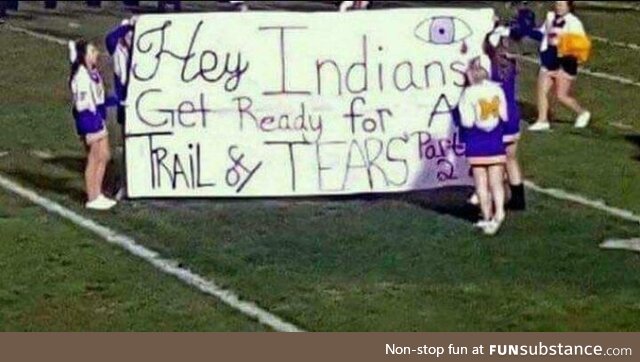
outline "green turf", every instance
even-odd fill
[[[0,271],[0,331],[188,331],[193,330],[226,331],[230,330],[261,331],[263,327],[218,302],[187,287],[119,249],[109,246],[102,240],[13,196],[0,191]]]
[[[137,238],[142,243],[210,277],[291,322],[309,330],[552,331],[640,331],[640,258],[631,252],[599,250],[598,244],[607,237],[631,237],[640,235],[638,226],[582,206],[529,193],[530,207],[527,213],[512,215],[500,235],[492,239],[479,236],[455,205],[464,203],[464,194],[454,193],[437,202],[431,194],[400,195],[373,202],[359,200],[237,201],[130,202],[105,215],[82,211],[82,149],[73,132],[66,86],[65,47],[0,30],[0,49],[12,49],[7,57],[0,57],[0,79],[8,79],[12,92],[0,92],[0,148],[13,152],[0,160],[0,171],[62,203]],[[588,130],[576,131],[571,128],[572,115],[563,110],[556,114],[562,122],[549,134],[524,134],[521,153],[527,177],[544,186],[561,188],[639,212],[640,146],[640,113],[634,105],[640,104],[640,89],[586,76],[579,77],[577,95],[594,113],[594,123]],[[70,31],[90,38],[100,36],[123,15],[111,6],[96,18],[72,11],[77,5],[65,4],[59,19],[34,11],[24,11],[25,16],[14,23],[60,35]],[[631,77],[639,73],[632,52],[609,46],[598,47],[591,68]],[[520,85],[524,112],[528,119],[534,116],[535,67],[523,64]],[[589,25],[599,35],[607,33],[614,39],[616,24],[593,20]],[[133,262],[107,247],[100,250],[100,257]],[[54,158],[42,161],[26,152],[35,149],[48,150]],[[190,319],[188,326],[167,325],[159,329],[208,329]],[[121,328],[117,326],[94,325],[78,327],[96,330]],[[25,329],[18,320],[7,329]],[[612,123],[629,125],[632,130],[622,130]],[[68,21],[81,24],[80,28],[69,29]],[[229,324],[228,330],[251,328]],[[131,329],[154,329],[146,324]]]

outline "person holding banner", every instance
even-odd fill
[[[508,209],[521,211],[525,209],[525,195],[521,168],[517,156],[518,143],[520,136],[520,126],[521,116],[520,109],[517,103],[517,64],[515,59],[508,51],[511,30],[507,27],[499,26],[488,36],[485,45],[485,51],[491,61],[491,80],[501,85],[504,92],[507,105],[507,117],[503,132],[503,139],[506,149],[506,168],[510,197],[507,205]]]
[[[486,235],[493,235],[498,232],[506,216],[504,205],[505,201],[504,178],[506,155],[503,139],[503,122],[508,120],[507,104],[504,92],[499,84],[489,80],[489,71],[482,65],[481,56],[472,60],[466,73],[468,85],[463,92],[459,101],[460,123],[465,129],[466,157],[471,166],[476,190],[479,200],[483,219],[476,224]]]
[[[557,98],[560,102],[578,115],[574,124],[575,128],[586,128],[591,120],[591,113],[582,107],[571,95],[571,90],[578,72],[578,64],[586,62],[590,55],[591,43],[585,32],[582,22],[573,12],[574,8],[574,1],[555,1],[555,11],[548,13],[545,21],[540,29],[532,29],[529,33],[530,37],[541,42],[540,51],[541,68],[538,79],[538,120],[529,127],[529,131],[545,131],[550,129],[549,116],[549,105],[548,94],[555,83]]]
[[[124,135],[125,111],[125,103],[127,95],[128,75],[130,69],[132,41],[134,26],[136,19],[135,17],[130,20],[124,19],[119,26],[108,33],[105,41],[107,50],[111,57],[113,62],[115,93],[118,101],[117,110],[117,121],[123,130]],[[126,194],[126,189],[123,181],[122,181],[116,196],[116,200],[122,200]]]
[[[108,33],[105,41],[107,50],[113,60],[114,82],[116,96],[119,102],[117,112],[117,120],[119,124],[123,125],[125,116],[124,107],[124,103],[126,99],[126,94],[128,79],[128,72],[130,65],[130,56],[133,32],[133,26],[135,19],[130,20],[124,19],[119,26]]]
[[[109,210],[118,203],[104,196],[102,189],[102,185],[107,165],[110,159],[110,149],[107,129],[105,124],[106,116],[106,107],[115,105],[115,99],[105,99],[105,93],[102,78],[97,68],[99,56],[99,52],[96,46],[83,40],[77,42],[69,41],[69,53],[71,65],[69,84],[73,97],[73,108],[72,112],[75,120],[76,129],[84,144],[87,152],[87,161],[85,171],[85,180],[87,197],[86,208],[96,210]]]

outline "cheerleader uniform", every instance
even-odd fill
[[[465,129],[466,156],[470,166],[484,166],[505,163],[506,159],[505,145],[503,141],[503,121],[507,120],[507,104],[504,93],[499,84],[486,80],[478,84],[466,88],[459,102],[460,122]]]
[[[73,112],[77,133],[87,145],[106,137],[108,135],[105,123],[106,117],[106,106],[104,88],[102,78],[97,70],[88,70],[85,66],[81,65],[72,79],[71,84],[71,89],[73,96]]]
[[[493,62],[491,69],[491,80],[499,84],[503,90],[506,102],[507,112],[507,116],[506,121],[503,126],[503,142],[506,144],[510,144],[516,142],[520,137],[520,124],[521,116],[516,97],[517,91],[516,81],[517,73],[516,63],[514,59],[506,59],[508,62],[508,69],[501,69],[497,62]]]
[[[541,28],[532,30],[530,34],[530,37],[541,42],[540,49],[541,70],[544,72],[557,73],[561,71],[568,77],[572,79],[576,77],[578,70],[578,63],[586,62],[589,56],[591,45],[590,41],[587,37],[582,23],[574,14],[569,13],[562,16],[558,15],[554,12],[549,12],[544,23]]]
[[[113,59],[114,73],[114,84],[116,96],[118,100],[117,115],[117,122],[123,126],[125,118],[125,110],[124,105],[127,95],[128,73],[130,66],[130,51],[121,41],[129,32],[133,31],[133,26],[125,21],[122,25],[109,32],[106,38],[106,46],[107,50]]]

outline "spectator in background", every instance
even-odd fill
[[[342,1],[340,4],[339,10],[340,12],[344,12],[352,10],[365,10],[368,8],[370,1]]]
[[[510,196],[507,205],[508,209],[521,211],[525,209],[525,195],[522,172],[517,156],[517,151],[520,134],[521,113],[517,101],[517,79],[518,69],[516,60],[509,52],[510,28],[499,26],[488,36],[485,45],[485,52],[491,61],[491,67],[490,80],[500,84],[505,94],[505,99],[507,103],[507,119],[503,129],[503,139],[506,150],[506,170]]]
[[[0,24],[4,23],[6,15],[6,5],[5,1],[0,1]]]
[[[8,1],[0,0],[0,24],[4,23],[5,19],[7,16],[7,10],[11,10],[16,11],[18,10],[19,5],[18,1]]]
[[[163,13],[166,12],[166,8],[168,4],[169,4],[173,5],[175,13],[176,12],[180,12],[181,10],[181,1],[158,1],[158,10]]]
[[[101,1],[86,1],[87,6],[89,7],[96,8],[100,8],[101,6]]]
[[[44,1],[45,9],[56,9],[57,5],[57,1],[53,0],[48,0],[50,1]]]
[[[246,1],[230,1],[230,2],[236,9],[237,10],[243,12],[248,11],[250,10],[248,4],[246,4]]]

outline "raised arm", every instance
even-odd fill
[[[128,32],[133,30],[133,25],[129,24],[124,24],[126,25],[121,25],[111,30],[107,35],[105,41],[107,50],[110,55],[113,55],[120,39],[125,37]]]

